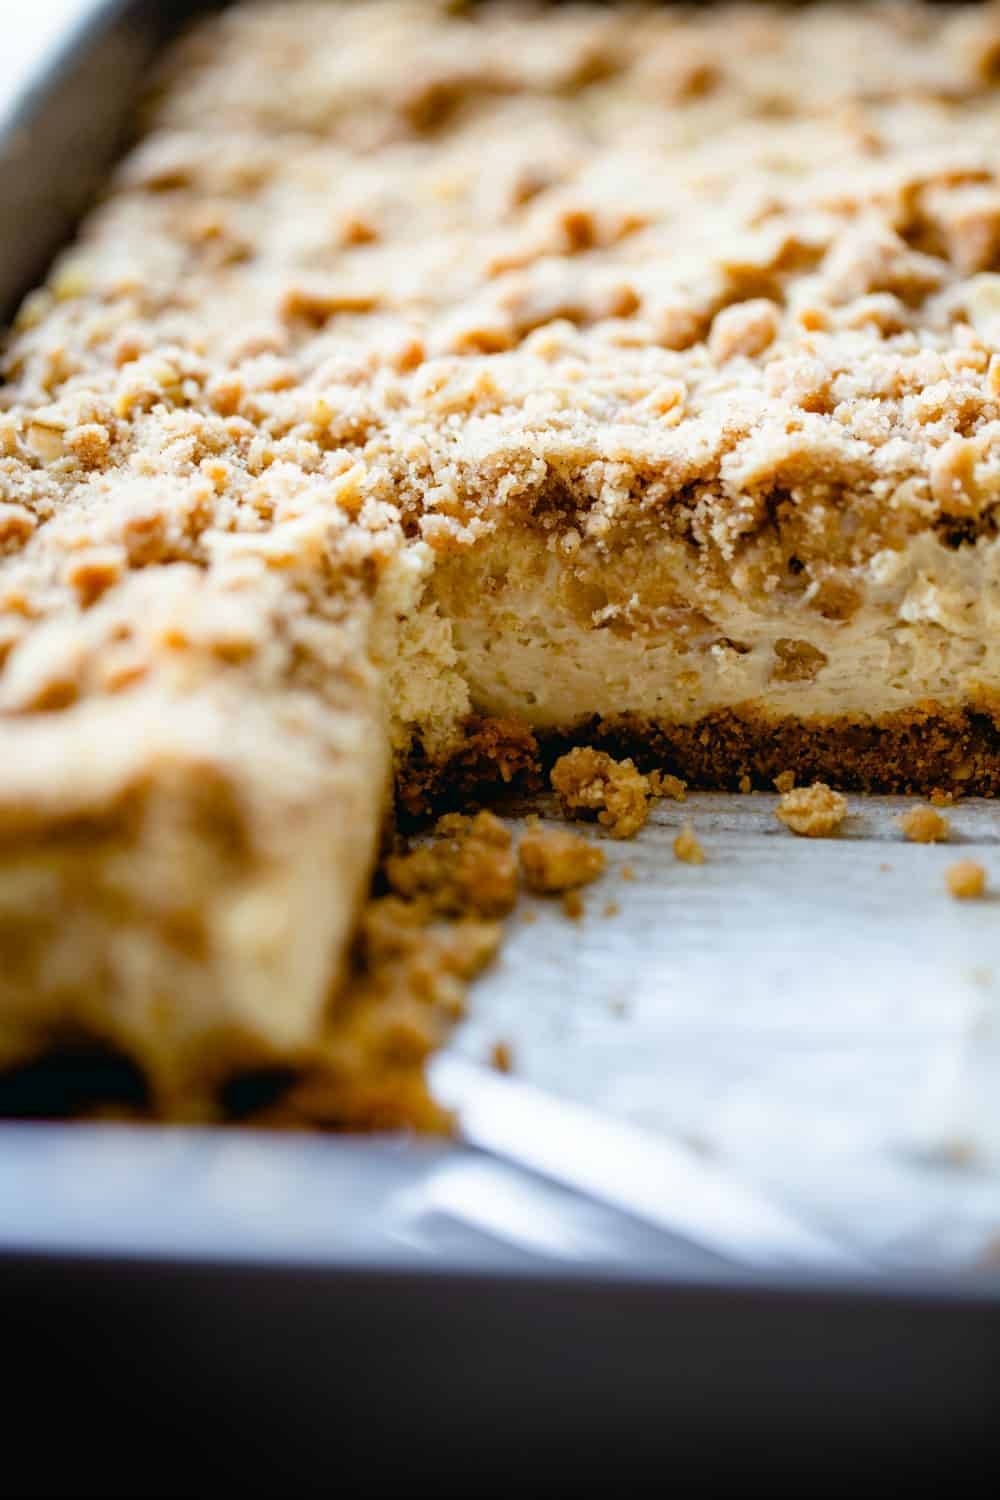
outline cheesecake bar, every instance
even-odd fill
[[[458,6],[425,0],[234,6],[185,35],[157,77],[135,146],[44,286],[27,298],[4,349],[0,428],[0,1068],[97,1043],[132,1061],[160,1115],[214,1117],[234,1078],[326,1067],[326,1116],[338,1125],[430,1118],[396,992],[350,983],[377,853],[394,804],[410,815],[538,773],[561,750],[593,744],[708,788],[766,784],[782,770],[844,788],[995,793],[1000,783],[1000,11],[967,5]],[[462,957],[435,927],[435,951],[449,976],[472,971],[490,946],[488,899]],[[492,832],[472,836],[489,888]]]

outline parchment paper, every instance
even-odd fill
[[[945,846],[906,843],[896,821],[910,799],[853,797],[840,836],[819,840],[795,837],[774,818],[777,796],[754,795],[691,795],[686,804],[660,803],[637,839],[622,844],[590,828],[605,849],[609,870],[585,892],[585,917],[571,922],[554,901],[527,898],[513,918],[499,964],[474,988],[470,1017],[455,1036],[455,1048],[481,1060],[498,1038],[511,1044],[517,1073],[537,1085],[690,1142],[783,1202],[892,1267],[984,1270],[1000,1262],[1000,806],[972,799],[946,810],[953,834]],[[993,894],[980,901],[955,901],[945,889],[944,869],[959,858],[976,858],[986,867]],[[702,867],[673,858],[672,840],[683,822],[691,821],[707,853]]]

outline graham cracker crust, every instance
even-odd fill
[[[682,776],[691,786],[735,790],[746,776],[753,786],[772,789],[774,777],[791,767],[799,783],[820,780],[844,790],[928,795],[936,789],[958,794],[994,796],[1000,791],[1000,731],[990,713],[969,707],[952,708],[930,703],[870,719],[846,716],[802,719],[774,718],[751,708],[717,711],[688,726],[620,719],[595,726],[597,740],[615,753],[626,746],[640,765],[660,764]]]
[[[419,744],[412,750],[397,777],[397,813],[404,820],[418,818],[429,811],[459,802],[468,794],[485,791],[489,787],[509,787],[522,791],[537,790],[541,784],[542,758],[538,739],[524,721],[474,716],[465,723],[463,740],[445,760],[425,757]]]
[[[791,768],[800,783],[819,779],[844,790],[925,795],[937,791],[960,795],[1000,795],[1000,726],[986,707],[951,707],[929,702],[873,719],[847,716],[776,718],[751,705],[716,712],[687,725],[629,715],[590,720],[561,732],[536,735],[518,721],[474,719],[464,744],[445,763],[411,762],[400,773],[400,800],[411,814],[468,795],[484,796],[501,785],[523,791],[537,789],[546,768],[572,745],[596,745],[618,758],[630,756],[641,770],[659,769],[683,778],[693,788],[736,791],[751,786],[772,791],[775,777]]]

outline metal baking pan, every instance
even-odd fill
[[[691,1223],[652,1223],[608,1195],[580,1193],[542,1162],[503,1162],[485,1149],[437,1143],[10,1122],[0,1126],[0,1286],[8,1370],[16,1372],[4,1422],[5,1491],[20,1494],[195,1494],[238,1487],[252,1494],[324,1490],[351,1482],[358,1493],[595,1493],[613,1483],[841,1494],[851,1482],[913,1482],[975,1463],[984,1479],[1000,1458],[992,1383],[1000,1363],[1000,1280],[985,1267],[976,1277],[907,1266],[773,1263],[724,1253]],[[145,70],[171,32],[207,4],[166,0],[82,0],[64,34],[0,107],[0,315],[7,316],[72,231],[122,145]],[[705,798],[704,820],[733,856],[767,847],[751,813]],[[678,1174],[697,1173],[692,1150],[668,1159]],[[588,1122],[569,1115],[568,1138],[581,1139]],[[725,1190],[710,1172],[699,1192]]]

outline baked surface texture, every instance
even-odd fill
[[[1000,790],[1000,17],[992,7],[859,6],[539,9],[379,1],[237,7],[186,36],[163,68],[138,144],[44,287],[27,299],[6,347],[0,429],[0,1065],[95,1039],[137,1062],[161,1114],[211,1114],[234,1072],[325,1064],[344,1085],[324,1095],[332,1124],[430,1117],[396,992],[343,984],[395,777],[404,807],[419,812],[449,785],[527,777],[567,743],[608,744],[705,786],[764,782],[786,768],[842,786],[924,790]],[[447,972],[473,971],[434,930]]]

